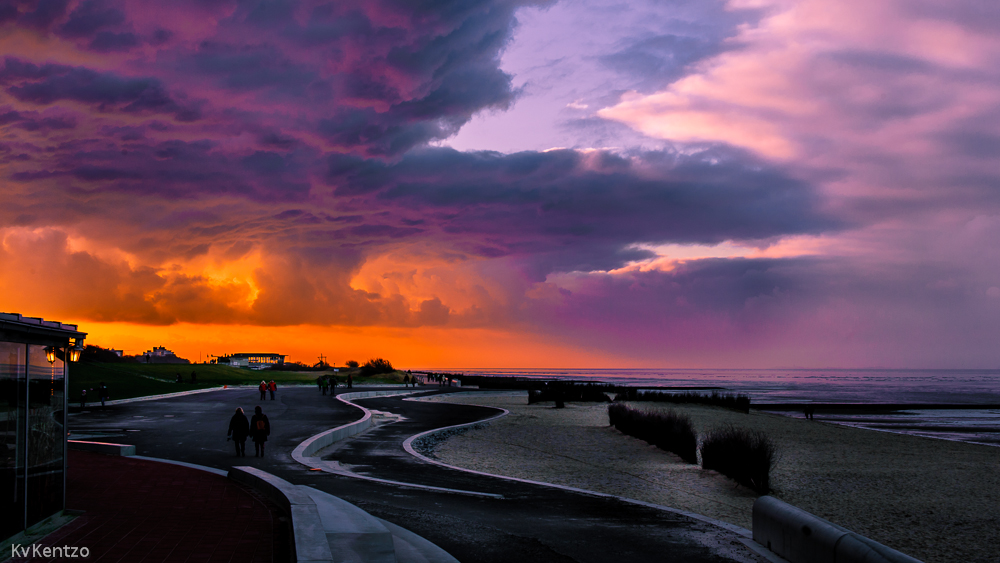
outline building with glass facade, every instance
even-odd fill
[[[8,538],[65,509],[67,393],[67,360],[77,359],[86,334],[78,331],[77,326],[9,313],[0,313],[0,539]]]

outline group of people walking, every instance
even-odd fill
[[[97,389],[98,397],[103,408],[105,405],[106,401],[110,399],[110,394],[108,388],[102,380]],[[87,399],[88,399],[87,395],[88,389],[84,387],[81,391],[81,396],[80,405],[81,409],[86,408]],[[94,392],[94,387],[89,390]]]
[[[270,382],[266,382],[262,380],[259,386],[260,396],[260,400],[266,400],[266,394],[269,390],[271,400],[275,400],[275,394],[277,386],[273,378]]]
[[[332,386],[334,396],[336,393],[336,388],[338,384],[336,377],[328,375],[323,375],[317,379],[317,384],[323,395],[326,395]]]
[[[227,436],[227,440],[231,438],[235,444],[237,457],[245,457],[245,444],[248,437],[253,441],[255,449],[255,457],[264,457],[265,444],[270,433],[270,424],[268,418],[262,411],[261,406],[256,406],[254,416],[248,421],[242,408],[237,408],[235,413],[231,419]]]

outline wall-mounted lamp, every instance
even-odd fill
[[[44,348],[45,355],[47,360],[50,364],[54,363],[56,356],[56,347],[49,346]]]
[[[80,359],[83,349],[83,345],[81,340],[75,339],[72,346],[67,349],[67,357],[68,361],[72,362],[76,362]]]

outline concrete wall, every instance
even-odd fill
[[[113,443],[105,443],[85,441],[68,440],[67,445],[69,449],[74,450],[89,451],[111,455],[124,456],[133,456],[137,453],[134,445],[129,445]]]
[[[753,539],[791,563],[921,563],[913,558],[770,496],[762,496],[755,501],[752,511],[753,527]]]

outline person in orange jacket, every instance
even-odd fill
[[[268,386],[266,382],[262,380],[259,386],[260,398],[260,400],[265,400],[266,398],[266,392],[268,388]]]
[[[272,379],[269,383],[267,387],[270,392],[270,396],[271,400],[275,400],[275,392],[277,388],[275,381]]]

